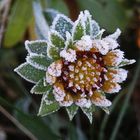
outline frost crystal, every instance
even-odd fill
[[[92,41],[90,36],[86,35],[87,36],[83,36],[80,41],[77,41],[75,45],[78,50],[87,51],[91,49],[92,47]]]
[[[64,58],[66,60],[70,62],[74,62],[76,59],[76,51],[71,49],[67,49],[69,50],[63,50],[60,52],[60,56]]]
[[[61,75],[62,63],[58,61],[59,62],[53,62],[48,68],[48,73],[53,76],[56,76],[57,77]]]
[[[98,49],[100,53],[104,55],[108,53],[109,49],[108,43],[102,40],[93,40],[93,42],[92,43],[94,48]]]

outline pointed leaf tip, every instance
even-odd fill
[[[32,83],[36,83],[37,82],[45,76],[45,72],[41,70],[39,70],[35,68],[26,62],[22,64],[15,69],[13,70],[23,78],[28,81]]]
[[[73,104],[72,106],[66,108],[70,121],[71,121],[77,112],[78,110],[78,106],[77,106]]]

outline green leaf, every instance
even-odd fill
[[[46,55],[47,53],[47,41],[45,40],[38,40],[34,41],[27,41],[25,42],[25,46],[29,54],[33,53],[41,55],[42,54]]]
[[[43,55],[30,54],[32,55],[28,56],[27,57],[26,59],[29,64],[38,69],[46,71],[48,67],[51,63],[50,59]]]
[[[121,30],[125,29],[125,28],[128,23],[128,19],[126,13],[125,8],[122,7],[124,6],[120,4],[123,4],[119,1],[112,0],[110,1],[105,1],[104,0],[105,4],[103,4],[103,1],[91,0],[85,0],[87,1],[81,0],[76,0],[80,8],[80,10],[88,9],[96,20],[100,23],[100,25],[106,29],[110,32],[113,32],[117,27],[121,28]]]
[[[81,108],[83,112],[88,118],[91,124],[92,124],[93,112],[95,110],[94,106],[89,107],[91,108]]]
[[[47,9],[43,11],[44,16],[49,25],[51,25],[54,19],[57,15],[57,14],[61,14],[59,12],[53,9],[47,8]]]
[[[66,108],[68,115],[70,120],[72,120],[76,113],[77,113],[78,108],[79,107],[73,104],[72,106]]]
[[[100,31],[100,28],[97,22],[93,20],[92,21],[92,32],[91,33],[93,37],[97,37],[95,36],[99,35]]]
[[[70,20],[72,19],[70,19],[64,15],[62,14],[58,14],[54,20],[51,27],[52,29],[58,31],[56,32],[60,33],[60,35],[64,38],[66,38],[66,31],[70,32],[70,34],[73,26],[73,22]]]
[[[56,31],[51,30],[50,32],[50,36],[49,37],[50,41],[54,47],[58,47],[60,49],[65,47],[65,42],[62,36]]]
[[[53,86],[49,86],[51,85],[45,83],[44,85],[44,82],[46,82],[45,79],[41,79],[41,80],[37,82],[35,86],[33,86],[32,90],[31,88],[31,93],[39,94],[43,94],[48,92],[52,87]]]
[[[132,60],[125,59],[119,64],[119,68],[120,67],[132,64],[136,62],[133,58]]]
[[[33,17],[32,14],[32,1],[26,0],[15,0],[14,4],[13,2],[13,7],[12,7],[8,23],[5,33],[4,42],[4,46],[9,47],[13,46],[14,45],[20,41],[21,41],[29,24]]]
[[[42,39],[47,39],[48,35],[49,27],[47,21],[46,21],[44,16],[43,13],[40,3],[38,1],[34,1],[33,3],[33,7],[35,19],[36,27],[37,31],[36,29],[38,36]]]
[[[72,31],[73,40],[75,41],[76,40],[80,40],[83,35],[84,37],[85,33],[85,25],[83,19],[82,19],[84,15],[81,13],[78,18],[77,21],[75,21]]]
[[[25,62],[26,63],[24,63],[17,67],[14,71],[18,73],[21,77],[28,81],[32,83],[36,83],[37,82],[45,76],[45,72],[41,70],[39,70],[35,68],[29,64]]]
[[[47,54],[49,58],[56,60],[60,59],[59,50],[59,48],[57,47],[52,46],[48,46],[47,50]]]
[[[60,109],[60,108],[59,104],[55,101],[54,101],[47,99],[48,95],[48,93],[46,94],[44,94],[42,98],[41,105],[40,106],[38,115],[43,116],[50,114]],[[51,92],[50,94],[52,94]]]

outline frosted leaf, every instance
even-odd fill
[[[114,33],[106,37],[111,38],[115,40],[118,39],[119,35],[120,37],[121,31],[120,29],[117,29]]]
[[[34,1],[33,4],[34,17],[35,17],[36,28],[38,29],[39,33],[39,34],[43,39],[47,39],[48,35],[49,27],[44,17],[42,10],[42,8],[39,1]]]
[[[42,79],[40,80],[35,84],[37,85],[34,85],[30,92],[32,93],[39,94],[44,94],[48,92],[46,91],[48,91],[53,87],[49,85],[50,84],[44,85],[44,79]]]
[[[85,27],[86,35],[91,35],[92,33],[92,21],[91,23],[92,19],[91,21],[92,16],[90,14],[88,10],[85,10],[84,13],[85,14],[84,17],[85,22],[84,20],[85,24]]]
[[[98,24],[95,20],[92,20],[91,23],[92,24],[91,27],[92,25],[91,32],[92,37],[94,37],[98,35],[100,31],[100,28]]]
[[[95,39],[101,39],[103,34],[105,31],[105,29],[101,29],[96,36],[92,37]]]
[[[70,120],[72,120],[75,115],[76,114],[78,110],[78,106],[77,106],[73,104],[74,105],[70,105],[72,106],[66,108],[68,115]]]
[[[25,41],[25,47],[30,55],[30,53],[42,54],[46,55],[47,51],[47,41],[46,40],[42,40],[30,41],[26,40],[28,41]]]
[[[56,10],[49,8],[48,8],[44,11],[43,12],[46,19],[49,24],[50,25],[51,25],[54,19],[57,15],[58,14],[59,14],[61,13]]]
[[[136,62],[137,61],[133,59],[129,60],[127,59],[123,59],[121,63],[119,64],[119,68],[120,67],[132,64]]]
[[[89,108],[81,108],[83,112],[88,118],[91,124],[92,124],[93,116],[94,107],[92,106]]]
[[[52,101],[48,99],[44,96],[47,96],[44,94],[42,98],[41,103],[38,114],[39,116],[43,116],[56,112],[54,111],[58,111],[60,108],[59,104],[55,101]]]
[[[80,40],[82,37],[83,36],[85,35],[85,26],[83,18],[84,14],[83,16],[83,12],[81,12],[78,18],[75,22],[72,30],[72,35],[74,42],[76,40]]]
[[[28,81],[32,83],[36,83],[41,79],[44,77],[45,77],[45,72],[41,70],[39,70],[29,64],[25,62],[25,63],[22,64],[15,69],[13,70],[23,78]]]
[[[28,55],[26,59],[29,64],[38,69],[46,71],[48,66],[51,64],[50,58],[49,60],[46,56],[42,55],[32,54],[29,56]]]
[[[65,42],[63,38],[57,31],[51,30],[49,35],[49,39],[50,43],[51,44],[55,47],[58,47],[60,50],[60,48],[64,48],[65,46]]]
[[[70,34],[72,29],[73,23],[71,20],[72,19],[70,19],[64,15],[62,14],[58,14],[55,18],[52,24],[51,28],[54,30],[55,30],[61,34],[61,37],[62,35],[65,39],[66,37],[66,31],[70,32]]]
[[[59,50],[59,48],[57,47],[55,47],[51,45],[49,45],[47,49],[47,56],[52,59],[56,60],[60,59]]]

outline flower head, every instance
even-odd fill
[[[86,114],[88,116],[94,106],[106,108],[110,106],[111,102],[106,98],[106,94],[116,93],[120,91],[121,88],[120,83],[126,80],[127,76],[127,71],[119,67],[127,64],[131,64],[135,62],[134,60],[130,60],[124,59],[124,52],[118,49],[119,45],[117,39],[121,32],[118,28],[115,33],[104,38],[102,36],[104,29],[100,30],[99,26],[92,18],[89,12],[87,11],[81,12],[77,20],[73,22],[65,16],[59,13],[55,18],[50,29],[48,42],[47,40],[26,42],[26,47],[30,55],[27,58],[27,63],[17,68],[16,71],[30,82],[36,83],[36,85],[32,88],[31,92],[33,93],[44,94],[42,100],[41,106],[39,112],[40,116],[51,112],[44,112],[44,107],[52,106],[52,112],[62,106],[66,107],[69,115],[71,119],[75,114],[79,106],[83,110]],[[29,72],[34,69],[35,67],[36,71]]]

